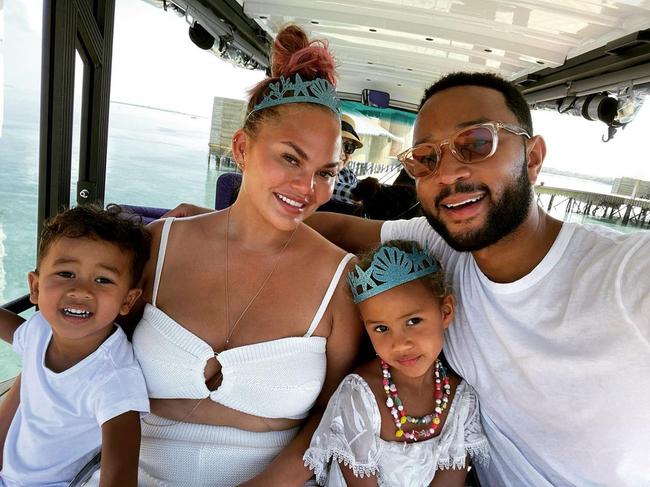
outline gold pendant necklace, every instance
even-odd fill
[[[240,321],[264,288],[278,266],[282,255],[292,240],[299,226],[294,229],[290,237],[285,243],[276,258],[273,268],[266,277],[257,291],[246,306],[232,326],[229,325],[230,320],[229,315],[229,290],[228,286],[229,256],[228,248],[230,220],[230,212],[231,206],[227,211],[227,223],[225,240],[226,254],[225,291],[225,300],[227,332],[224,347],[222,352],[228,348],[230,339]],[[199,399],[195,405],[178,421],[173,421],[171,424],[161,425],[163,427],[168,427],[187,422],[192,415],[203,401],[211,395],[206,396],[206,397]],[[222,376],[221,369],[217,374],[206,382],[206,386],[209,390],[210,384],[214,385],[218,384]],[[215,352],[215,359],[220,353]]]
[[[231,206],[227,211],[227,224],[225,236],[226,263],[225,282],[225,300],[227,332],[223,349],[224,350],[228,349],[230,340],[241,320],[246,313],[260,294],[271,277],[277,268],[284,252],[292,240],[298,228],[296,227],[279,252],[275,260],[273,267],[261,284],[257,291],[249,301],[233,324],[230,326],[230,320],[229,283],[229,239],[230,217]]]

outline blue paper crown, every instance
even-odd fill
[[[317,78],[313,80],[303,81],[299,74],[295,74],[293,82],[291,78],[281,76],[279,82],[270,84],[266,93],[258,104],[251,110],[250,114],[265,108],[276,106],[289,103],[313,103],[322,105],[328,107],[340,117],[341,113],[340,105],[340,101],[332,84],[327,80],[323,78]]]
[[[441,267],[436,260],[427,253],[421,250],[413,243],[411,253],[392,246],[382,246],[374,254],[370,266],[365,271],[355,264],[355,271],[348,272],[348,281],[353,297],[353,302],[358,303],[378,294],[400,285],[439,271]]]

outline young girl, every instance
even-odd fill
[[[335,392],[304,456],[305,464],[313,470],[320,485],[335,486],[392,486],[463,485],[469,462],[468,454],[474,461],[483,462],[488,460],[488,444],[482,430],[476,396],[468,384],[448,370],[438,356],[442,348],[444,331],[451,323],[454,313],[454,298],[447,290],[441,265],[414,242],[390,241],[361,259],[355,270],[348,275],[349,284],[377,357],[346,377]]]

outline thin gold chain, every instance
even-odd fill
[[[234,323],[230,326],[230,315],[229,311],[230,307],[229,294],[229,244],[230,213],[231,207],[227,209],[227,223],[225,239],[226,260],[225,285],[225,298],[227,332],[224,346],[224,350],[228,348],[229,341],[241,320],[252,305],[274,273],[278,266],[284,252],[292,240],[297,230],[298,226],[293,230],[291,236],[287,240],[278,254],[273,267],[261,284],[257,291],[250,300]]]
[[[232,326],[229,325],[229,295],[228,282],[229,254],[228,249],[231,206],[227,211],[227,222],[225,238],[226,261],[225,284],[225,297],[227,333],[225,341],[224,351],[227,347],[230,339],[240,321],[264,288],[278,266],[282,255],[292,240],[297,230],[298,225],[294,230],[279,252],[273,267],[269,274],[268,274],[255,294]],[[199,399],[189,412],[181,419],[170,424],[162,425],[152,425],[160,427],[170,427],[180,423],[185,423],[190,416],[194,413],[199,406],[210,394],[206,397]],[[222,376],[221,369],[215,376],[206,382],[206,386],[209,390],[209,385],[214,379],[214,386],[218,383]],[[216,358],[219,353],[215,353]],[[147,422],[143,417],[143,422]]]

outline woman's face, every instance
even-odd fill
[[[331,197],[341,154],[340,120],[328,109],[308,104],[292,104],[278,107],[279,116],[262,122],[253,138],[242,130],[235,134],[233,141],[233,151],[244,174],[242,188],[261,214],[278,228],[284,230],[291,230]]]

